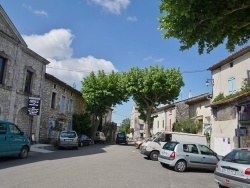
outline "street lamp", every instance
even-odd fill
[[[213,87],[214,83],[214,80],[212,79],[207,79],[206,84],[206,86],[209,86],[209,80],[212,84]]]

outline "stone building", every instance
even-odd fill
[[[1,119],[13,122],[19,126],[26,135],[31,136],[33,133],[36,137],[39,133],[40,121],[40,115],[34,116],[28,115],[28,101],[29,97],[34,97],[40,99],[42,102],[43,98],[42,91],[43,91],[46,67],[46,65],[50,62],[45,59],[28,48],[27,44],[25,42],[7,15],[2,7],[0,5],[0,119]]]
[[[46,73],[45,76],[45,83],[43,89],[43,94],[44,98],[43,102],[43,106],[41,110],[41,122],[39,139],[40,141],[45,140],[48,138],[52,138],[57,135],[55,135],[55,130],[72,130],[72,120],[73,114],[80,114],[84,113],[85,109],[85,103],[81,92],[63,82],[50,74]]]

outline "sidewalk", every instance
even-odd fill
[[[52,150],[55,150],[53,145],[47,144],[34,144],[32,145],[31,146],[30,151],[35,152],[46,153],[50,153],[55,152]]]

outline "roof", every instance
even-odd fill
[[[234,60],[240,57],[241,56],[245,55],[245,54],[250,52],[250,45],[247,46],[238,51],[234,53],[228,57],[213,65],[206,70],[210,70],[211,71],[221,67],[222,66],[233,61]]]
[[[227,103],[238,100],[239,99],[246,97],[249,97],[250,95],[250,91],[247,92],[238,96],[236,96],[232,98],[224,100],[217,101],[212,103],[211,104],[206,106],[207,107],[213,107]]]
[[[27,45],[18,31],[8,16],[1,5],[0,6],[0,16],[2,16],[6,22],[6,24],[8,24],[9,29],[13,32],[19,41],[23,46],[27,47]]]
[[[194,104],[201,102],[205,100],[211,100],[207,98],[209,98],[210,97],[211,99],[211,95],[210,93],[206,93],[199,95],[195,97],[188,99],[185,103],[189,105]]]
[[[206,100],[210,95],[209,93],[206,93],[196,96],[183,100],[176,102],[172,104],[169,104],[165,106],[159,108],[153,111],[155,112],[152,113],[155,113],[165,110],[172,108],[176,106],[176,104],[183,102],[186,104],[189,104],[187,105],[198,103],[198,102]]]
[[[45,79],[47,79],[60,85],[70,90],[71,91],[80,95],[82,95],[82,93],[78,90],[70,86],[64,82],[55,77],[54,76],[47,73],[45,73]]]

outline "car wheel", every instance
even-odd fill
[[[154,161],[157,161],[158,160],[158,156],[159,152],[157,151],[152,151],[150,154],[150,159]]]
[[[97,144],[97,141],[94,141],[94,144]]]
[[[28,156],[28,152],[29,150],[27,146],[23,146],[19,154],[19,158],[23,159],[27,157]]]
[[[175,168],[175,171],[180,172],[184,172],[185,171],[187,166],[186,167],[186,162],[184,160],[180,160],[176,162],[175,166],[174,170]]]
[[[219,185],[219,188],[227,188],[225,186],[221,185]]]

